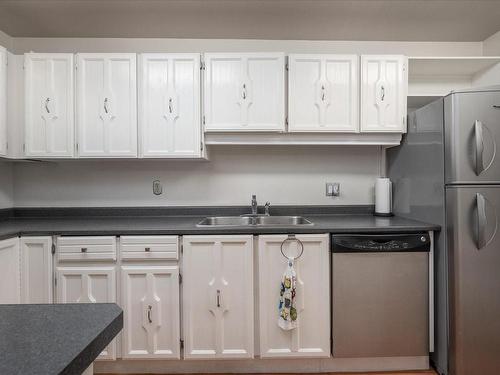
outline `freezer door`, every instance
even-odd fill
[[[500,182],[500,149],[498,153],[496,148],[500,147],[500,91],[485,91],[481,92],[467,92],[452,94],[445,98],[444,114],[445,126],[445,171],[447,184],[472,183],[491,183]]]
[[[497,233],[500,210],[500,186],[491,187],[483,186],[472,186],[468,187],[448,187],[446,191],[447,211],[447,240],[450,264],[449,280],[450,286],[450,375],[468,375],[472,374],[491,375],[498,375],[500,370],[500,233]]]

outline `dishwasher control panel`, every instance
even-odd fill
[[[332,235],[332,251],[335,252],[426,252],[430,251],[430,238],[426,232],[421,234],[395,234],[373,235]]]

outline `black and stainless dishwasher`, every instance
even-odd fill
[[[366,357],[407,357],[428,356],[429,352],[429,262],[430,238],[427,233],[415,234],[359,235],[332,235],[332,303],[332,324],[333,356],[343,358]]]

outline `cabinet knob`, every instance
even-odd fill
[[[87,248],[86,247],[82,247],[81,250],[82,253],[86,253],[87,252]]]
[[[145,247],[145,251],[148,252],[150,252],[151,248],[149,247]]]

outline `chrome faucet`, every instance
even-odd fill
[[[256,197],[256,195],[252,195],[251,207],[252,215],[257,215],[258,205]]]

